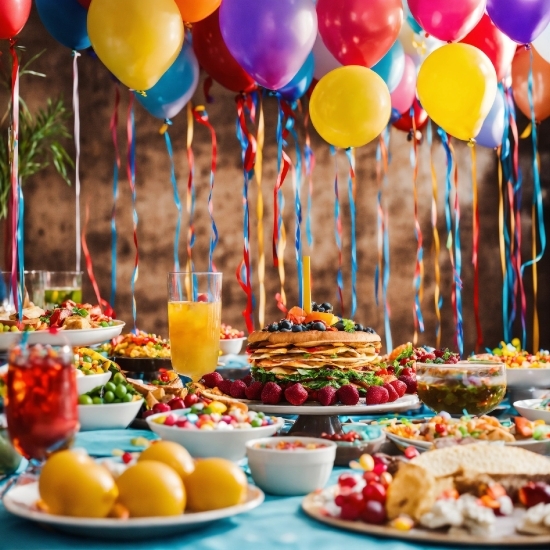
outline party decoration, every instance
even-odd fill
[[[372,68],[385,82],[390,92],[394,91],[400,82],[404,72],[405,66],[405,56],[403,48],[400,42],[396,41],[385,56],[377,63]]]
[[[140,91],[152,88],[173,63],[181,50],[184,37],[184,29],[180,13],[173,0],[93,0],[88,11],[88,31],[92,45],[99,58],[114,75],[129,88]]]
[[[461,40],[462,43],[469,44],[476,47],[485,53],[491,61],[495,69],[497,76],[497,80],[500,81],[505,77],[509,69],[515,54],[517,45],[496,27],[487,14],[484,14],[474,29]]]
[[[402,77],[398,85],[391,93],[391,98],[392,110],[399,114],[404,113],[410,109],[416,97],[416,67],[411,57],[405,55],[404,69]]]
[[[197,87],[199,76],[199,66],[191,45],[185,42],[180,53],[172,65],[155,85],[147,92],[146,96],[136,95],[137,99],[151,115],[161,119],[170,119],[178,114],[192,97]]]
[[[550,0],[487,0],[487,13],[496,26],[505,34],[515,42],[519,44],[529,44],[539,36],[550,22]]]
[[[345,65],[361,65],[367,67],[371,67],[380,61],[389,50],[397,38],[403,21],[403,8],[401,0],[370,0],[366,2],[362,0],[317,0],[317,12],[319,19],[319,31],[323,41],[327,48],[339,62]]]
[[[409,133],[413,132],[414,130],[418,131],[424,128],[428,121],[428,115],[415,97],[412,107],[412,117],[410,110],[402,113],[400,117],[392,123],[394,127],[402,131]]]
[[[193,47],[199,63],[210,76],[224,87],[235,92],[250,92],[257,86],[254,81],[237,62],[228,49],[221,34],[219,23],[219,9],[207,17],[192,26]]]
[[[186,22],[193,23],[201,21],[210,15],[220,7],[221,0],[175,0],[181,14],[181,18]]]
[[[547,62],[550,63],[550,23],[542,32],[533,42],[532,45],[540,56]]]
[[[403,0],[403,5],[405,20],[411,28],[415,33],[419,33],[424,32],[422,28],[414,18],[412,14],[408,5],[408,0]]]
[[[329,72],[342,66],[342,65],[330,52],[325,45],[319,32],[318,31],[312,51],[315,59],[314,76],[315,79],[319,80]]]
[[[532,95],[535,121],[539,122],[550,116],[550,64],[545,61],[540,55],[537,50],[533,49],[532,75],[533,89]],[[514,59],[512,66],[512,88],[515,102],[524,115],[531,119],[531,114],[528,91],[528,86],[530,66],[530,51],[526,50],[518,53]]]
[[[220,28],[222,36],[230,52],[245,71],[261,85],[272,90],[277,90],[289,83],[301,68],[312,49],[317,31],[317,17],[315,6],[310,0],[241,0],[224,0],[220,8]]]
[[[423,63],[418,74],[417,89],[419,99],[422,106],[433,120],[447,132],[458,139],[467,140],[473,139],[481,128],[484,119],[490,111],[496,94],[497,84],[495,69],[486,55],[474,46],[459,43],[445,45],[430,54]]]
[[[282,98],[290,102],[300,99],[307,91],[313,79],[315,63],[313,53],[310,53],[307,58],[305,63],[292,80],[286,85],[278,90]]]
[[[493,105],[484,121],[480,131],[476,137],[476,143],[485,147],[494,148],[499,147],[502,143],[504,135],[505,119],[506,114],[505,107],[505,101],[503,91],[498,88]]]
[[[70,49],[77,50],[82,50],[90,47],[90,41],[87,30],[87,10],[76,0],[36,0],[35,2],[40,19],[50,34],[59,42]]]
[[[383,80],[371,70],[361,66],[345,66],[331,72],[321,79],[312,93],[310,105],[310,114],[312,123],[320,135],[329,143],[335,146],[344,148],[353,147],[359,147],[371,141],[381,132],[388,122],[391,114],[391,100],[389,92]]]
[[[399,34],[399,40],[403,47],[405,54],[411,57],[418,69],[425,58],[436,49],[443,45],[445,43],[431,36],[426,36],[423,31],[419,34],[414,32],[408,24],[404,23]]]
[[[0,39],[9,39],[15,37],[22,29],[29,18],[32,2],[31,0],[2,0],[0,3]]]
[[[448,42],[460,40],[466,36],[479,22],[484,12],[486,0],[467,0],[436,2],[432,0],[408,0],[408,4],[413,17],[427,33],[443,41]]]

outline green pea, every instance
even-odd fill
[[[10,327],[8,325],[4,325],[2,330],[4,331],[2,332],[8,332],[10,331]]]
[[[114,403],[120,403],[122,402],[121,399],[116,398],[113,402]]]
[[[84,355],[83,357],[83,361],[88,363],[92,363],[93,361],[93,360],[90,356]]]
[[[116,389],[116,384],[115,384],[112,382],[108,382],[105,384],[105,388],[106,392],[112,392],[114,393]]]
[[[125,377],[120,373],[118,372],[114,375],[113,380],[113,382],[117,385],[125,383],[126,381]]]
[[[262,425],[262,419],[260,418],[254,418],[251,422],[251,426],[254,427],[261,427]]]
[[[102,321],[100,324],[101,327],[108,327],[109,325],[106,321]]]
[[[111,391],[107,391],[104,395],[104,401],[107,403],[112,403],[115,399],[115,394]]]
[[[126,394],[122,399],[123,402],[129,402],[133,401],[133,395],[130,394]]]
[[[125,385],[119,384],[116,388],[115,393],[116,397],[120,398],[121,400],[127,393],[127,389]]]
[[[78,403],[81,405],[89,405],[93,404],[93,400],[92,399],[89,395],[85,394],[81,395],[80,395],[78,399]]]
[[[104,400],[100,397],[94,397],[93,400],[93,404],[99,405],[97,404],[103,404],[104,402]]]
[[[95,374],[92,370],[85,368],[83,368],[82,371],[85,375],[90,375]]]

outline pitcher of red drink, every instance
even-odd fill
[[[77,386],[73,352],[70,347],[56,348],[38,345],[33,346],[21,345],[11,350],[7,380],[6,413],[9,436],[16,450],[28,459],[37,462],[43,462],[50,453],[68,447],[72,441],[79,428],[77,404]]]

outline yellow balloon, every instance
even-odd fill
[[[327,73],[316,85],[311,96],[310,113],[312,123],[322,138],[332,145],[343,148],[354,147],[359,147],[368,143],[378,136],[388,123],[391,113],[391,99],[389,91],[383,79],[370,69],[360,66],[344,66]]]
[[[88,11],[87,26],[91,43],[100,60],[122,83],[132,89],[140,91],[153,87],[172,64],[181,50],[184,38],[184,28],[180,12],[174,0],[93,0]]]
[[[417,81],[417,91],[420,103],[435,123],[452,136],[467,141],[475,138],[492,106],[497,92],[497,79],[495,70],[490,60],[480,49],[467,44],[453,43],[445,45],[431,53],[421,65]]]

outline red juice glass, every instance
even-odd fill
[[[53,452],[69,447],[79,428],[77,404],[77,391],[76,372],[73,365],[74,357],[72,350],[67,346],[59,348],[38,345],[32,346],[20,345],[11,350],[7,380],[6,414],[10,439],[18,452],[31,461],[42,462]]]

